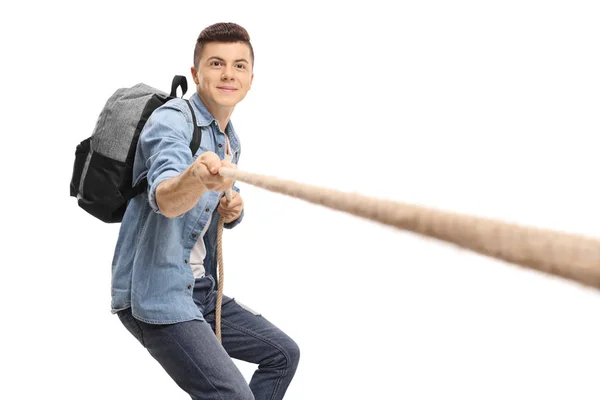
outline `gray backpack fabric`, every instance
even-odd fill
[[[147,189],[147,183],[145,179],[133,188],[132,183],[132,172],[139,135],[153,111],[170,100],[176,97],[177,88],[181,88],[183,97],[187,91],[187,79],[183,76],[174,76],[170,95],[142,83],[129,88],[120,88],[109,98],[101,112],[92,135],[78,144],[75,151],[75,160],[70,185],[70,196],[76,197],[79,206],[93,216],[107,223],[121,222],[129,200]],[[200,132],[190,102],[186,100],[191,112],[195,127],[190,148],[194,155],[200,144]]]

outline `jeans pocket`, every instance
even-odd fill
[[[125,327],[142,345],[142,346],[146,347],[144,341],[143,336],[143,332],[138,322],[132,314],[130,309],[122,311],[117,313],[120,320]]]
[[[199,309],[203,314],[209,303],[215,286],[215,282],[213,277],[209,275],[200,278],[196,278],[192,297],[193,297],[194,302]]]
[[[204,301],[204,304],[208,304],[208,303],[210,300],[211,296],[216,289],[216,283],[214,277],[211,275],[210,275],[205,276],[209,279],[210,283],[210,287],[206,294]]]

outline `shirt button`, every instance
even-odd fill
[[[208,212],[211,210],[208,208],[206,208],[205,211]]]
[[[186,263],[187,265],[188,261],[187,258],[186,260],[185,258],[184,263]]]
[[[194,232],[192,235],[192,238],[196,238],[197,236]]]
[[[220,142],[218,145],[219,148],[222,148],[222,144]]]
[[[191,285],[189,285],[188,284],[187,289],[191,289]]]

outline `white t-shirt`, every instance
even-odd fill
[[[192,248],[190,256],[190,263],[193,274],[195,278],[200,278],[205,276],[204,260],[206,256],[206,248],[203,239],[206,232],[211,222],[211,217],[207,222],[202,232],[198,237],[195,246]],[[233,156],[230,150],[229,141],[226,135],[226,145],[225,160],[232,162]]]

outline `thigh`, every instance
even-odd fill
[[[195,320],[174,324],[163,325],[147,324],[125,315],[124,319],[135,325],[134,332],[139,332],[138,339],[142,344],[177,384],[194,399],[251,398],[251,393],[243,376],[219,342],[206,321]]]
[[[269,360],[280,358],[286,359],[287,364],[292,364],[298,357],[298,346],[290,337],[259,313],[234,298],[223,296],[221,323],[222,346],[231,357],[244,361],[257,364],[263,364]],[[207,322],[215,329],[215,317],[214,308],[204,316]]]

